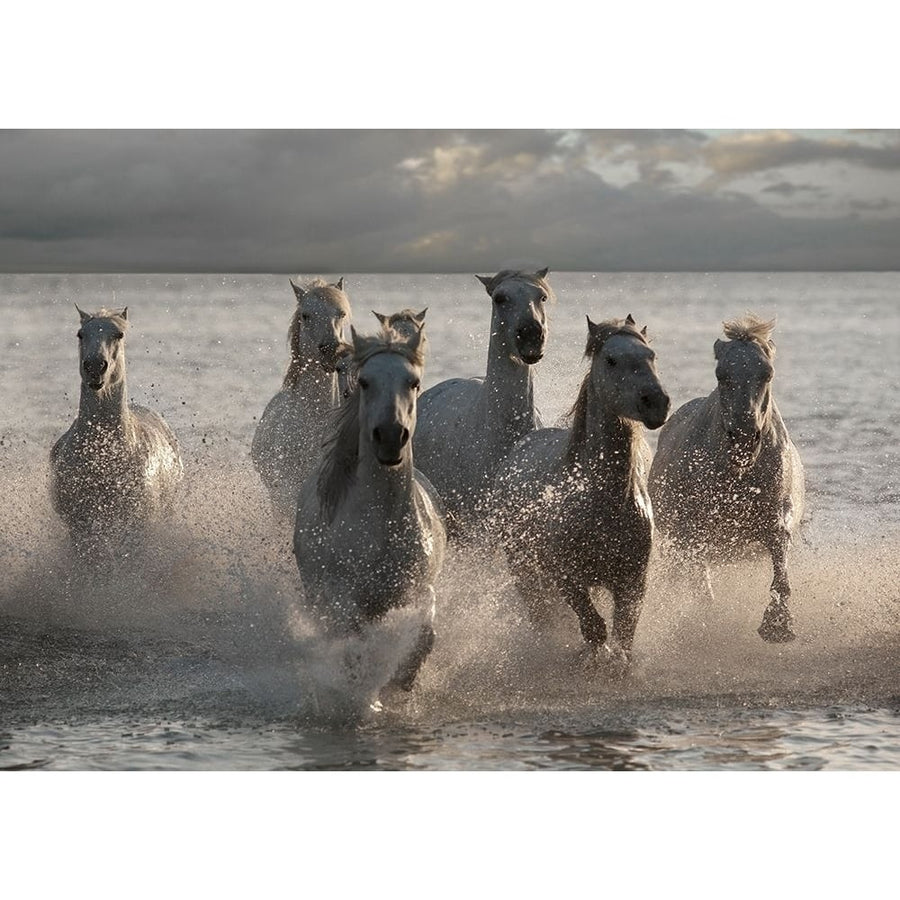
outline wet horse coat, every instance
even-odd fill
[[[693,399],[679,408],[661,432],[650,475],[650,490],[659,526],[677,555],[700,565],[758,547],[771,555],[774,573],[770,600],[758,633],[770,643],[793,640],[792,619],[787,603],[791,593],[787,569],[787,550],[803,516],[805,487],[803,466],[775,402],[771,386],[775,348],[770,338],[774,323],[750,316],[724,325],[727,341],[715,341],[717,387],[706,397]]]
[[[650,455],[640,427],[659,428],[665,420],[670,401],[657,379],[653,352],[630,318],[598,324],[588,321],[589,332],[586,353],[591,359],[591,368],[583,381],[572,415],[572,428],[547,428],[532,432],[518,443],[497,475],[496,498],[503,545],[518,588],[537,625],[550,617],[560,599],[569,604],[578,616],[582,636],[591,648],[600,649],[607,643],[607,626],[591,601],[590,592],[593,587],[607,588],[613,596],[614,616],[612,635],[616,651],[627,656],[631,651],[643,597],[653,531],[652,511],[645,487]]]
[[[408,691],[433,643],[434,582],[443,565],[445,531],[440,501],[428,481],[413,466],[412,446],[416,423],[416,403],[423,366],[421,329],[408,339],[389,328],[380,335],[368,338],[354,334],[354,389],[337,413],[319,469],[306,480],[300,494],[294,533],[294,548],[307,602],[327,632],[340,636],[357,632],[395,608],[412,607],[422,611],[423,620],[417,644],[395,672],[394,683]]]
[[[101,310],[91,315],[79,310],[81,325],[78,333],[81,383],[78,416],[69,429],[58,439],[50,453],[51,497],[54,506],[76,544],[98,537],[111,538],[138,528],[168,512],[184,470],[176,437],[158,413],[128,402],[125,365],[125,336],[128,326],[126,309],[118,311]]]
[[[322,435],[330,412],[340,401],[339,376],[343,355],[348,348],[343,341],[343,328],[350,315],[349,300],[343,290],[343,278],[331,286],[321,279],[316,279],[304,287],[291,280],[297,302],[288,333],[291,358],[281,389],[267,404],[254,434],[251,447],[251,458],[268,492],[274,508],[280,516],[289,519],[294,515],[298,494],[303,481],[315,467],[321,454]]]
[[[545,303],[553,297],[545,269],[532,273],[504,270],[491,277],[477,276],[493,300],[487,370],[484,378],[452,378],[429,389],[420,398],[416,448],[418,468],[431,480],[446,505],[455,534],[467,531],[491,509],[490,493],[496,470],[519,439],[542,424],[534,403],[533,366],[542,359],[547,333]]]

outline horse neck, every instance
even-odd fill
[[[711,443],[719,444],[727,448],[727,441],[722,411],[719,389],[718,385],[707,397],[708,411],[706,418],[709,424],[710,438]],[[761,430],[764,436],[774,432],[778,434],[786,433],[786,429],[777,406],[771,384],[766,387],[765,411]]]
[[[492,328],[486,374],[482,389],[482,408],[486,423],[512,441],[516,440],[534,427],[534,384],[532,367],[511,358],[509,349],[498,331]]]
[[[282,389],[293,392],[307,400],[313,405],[328,408],[336,404],[337,398],[337,378],[336,373],[326,373],[315,361],[293,357],[284,378]]]
[[[579,417],[573,424],[565,460],[567,465],[580,467],[591,475],[590,481],[595,484],[602,482],[603,491],[617,492],[620,488],[623,495],[630,493],[635,481],[644,477],[643,467],[641,463],[645,443],[639,422],[616,415],[597,392],[592,381],[588,379],[586,401],[578,412]]]
[[[95,392],[82,382],[79,405],[78,422],[82,427],[93,428],[102,428],[106,430],[121,430],[127,435],[130,431],[132,419],[128,404],[126,381],[124,375],[121,380],[103,391]]]
[[[360,430],[359,440],[359,455],[356,472],[356,486],[361,499],[368,507],[376,509],[390,517],[392,511],[400,510],[413,502],[414,473],[411,444],[407,444],[401,464],[395,467],[388,467],[380,463],[375,454],[370,441]]]

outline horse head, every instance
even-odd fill
[[[84,312],[76,305],[80,318],[80,327],[77,333],[79,341],[80,372],[83,385],[95,392],[99,392],[125,380],[125,334],[128,326],[127,317],[127,307],[121,310],[110,310],[102,309],[93,314]]]
[[[670,408],[670,398],[660,383],[656,370],[656,354],[649,346],[646,327],[638,331],[630,314],[625,320],[613,320],[597,324],[588,319],[588,340],[585,353],[592,358],[590,377],[595,391],[618,417],[642,422],[648,429],[657,429],[665,423]]]
[[[423,349],[424,337],[421,325],[410,337],[402,337],[398,332],[385,330],[380,336],[362,337],[352,329],[359,407],[359,432],[370,444],[379,463],[391,467],[398,466],[410,457],[410,444],[416,421],[416,407],[424,363]]]
[[[527,273],[505,269],[492,276],[477,275],[493,302],[491,333],[499,339],[511,358],[527,365],[532,365],[542,360],[547,334],[546,302],[554,296],[546,279],[549,270],[545,268],[533,273]]]
[[[290,283],[295,293],[297,304],[288,334],[292,360],[300,362],[315,362],[329,374],[336,370],[343,343],[343,333],[344,325],[351,315],[349,300],[343,289],[343,277],[333,284],[329,284],[320,278],[303,287],[291,278]]]
[[[741,320],[724,323],[724,331],[729,340],[715,340],[714,349],[721,421],[727,441],[729,461],[737,468],[746,468],[756,463],[762,444],[762,436],[770,420],[771,402],[771,384],[774,373],[772,360],[776,351],[770,337],[775,321],[765,322],[754,316],[748,316]]]

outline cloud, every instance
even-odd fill
[[[761,193],[766,194],[772,193],[789,198],[793,197],[799,193],[808,193],[822,196],[824,192],[821,186],[812,184],[796,184],[786,181],[780,181],[761,189]]]
[[[874,169],[900,170],[900,140],[896,135],[890,136],[881,144],[875,145],[838,137],[815,139],[787,131],[756,131],[720,136],[704,145],[701,151],[702,159],[712,172],[712,182],[719,183],[744,175],[785,167],[820,162],[842,162]]]
[[[355,271],[492,271],[512,260],[529,259],[558,269],[895,268],[900,222],[889,205],[900,201],[895,162],[900,144],[896,132],[841,136],[771,132],[716,135],[693,131],[576,131],[344,130],[338,131],[57,131],[0,133],[0,269],[10,271],[251,271],[336,274]],[[828,222],[815,214],[847,179],[826,180],[827,170],[812,169],[801,179],[779,171],[779,166],[841,161],[855,171],[885,173],[885,192],[870,179]]]

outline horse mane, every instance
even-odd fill
[[[317,492],[321,511],[326,521],[332,521],[337,508],[355,479],[355,474],[359,459],[359,425],[360,391],[358,379],[354,377],[352,390],[344,402],[332,414],[332,425],[322,443],[323,457],[317,481]],[[419,347],[413,348],[393,329],[385,327],[381,334],[369,336],[355,335],[352,356],[352,371],[355,376],[363,365],[374,356],[381,353],[395,353],[404,357],[420,369],[425,363],[420,341]]]
[[[288,367],[282,385],[283,389],[295,388],[306,361],[300,356],[299,343],[302,311],[301,304],[298,298],[287,333],[287,340],[290,356]],[[338,306],[341,300],[346,301],[346,295],[342,289],[328,283],[320,277],[316,277],[301,287],[304,293],[316,292],[325,299],[335,301]],[[295,282],[291,281],[292,287]]]
[[[575,403],[565,416],[564,421],[570,421],[571,432],[566,452],[566,463],[575,463],[579,447],[583,445],[587,430],[587,418],[588,396],[591,379],[591,369],[589,368],[582,381]],[[648,337],[631,322],[619,319],[606,321],[595,325],[589,320],[588,336],[584,353],[584,357],[592,359],[601,350],[603,345],[610,337],[620,334],[635,337],[645,344],[649,345]]]
[[[766,321],[753,314],[749,313],[742,318],[723,322],[724,335],[729,339],[757,344],[770,359],[775,355],[775,346],[770,338],[775,326],[775,319]]]
[[[512,278],[530,283],[539,287],[546,293],[549,302],[556,302],[556,296],[546,278],[536,273],[530,273],[516,269],[502,269],[490,278],[485,280],[478,276],[486,288],[489,294],[493,294],[497,287],[504,281]]]

